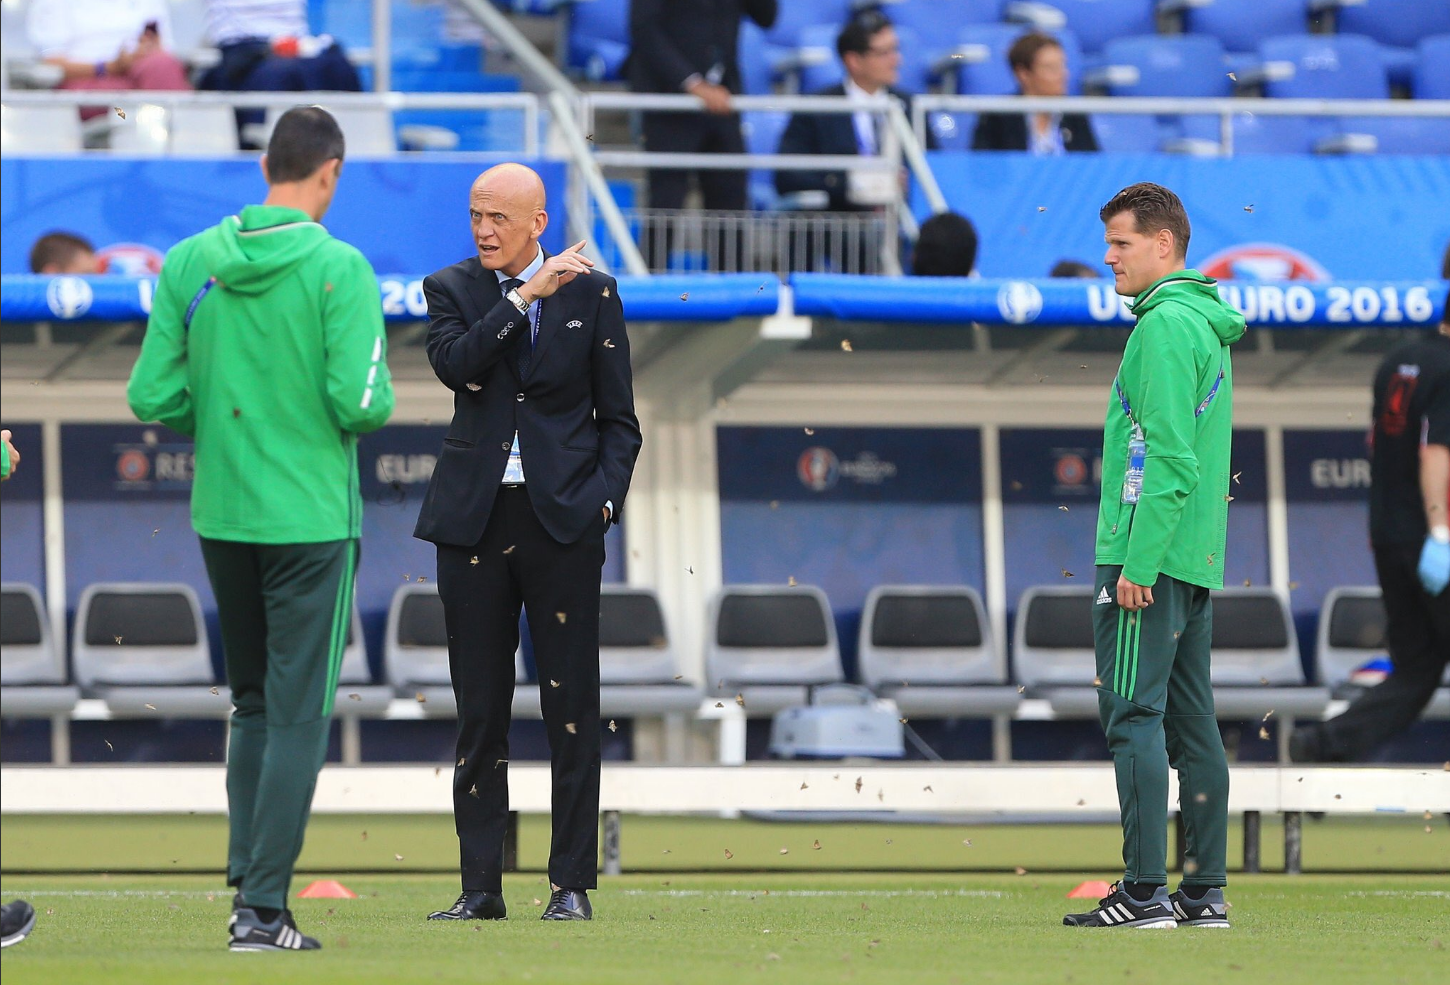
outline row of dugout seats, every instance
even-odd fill
[[[1091,589],[1055,586],[1031,587],[1019,601],[1010,678],[1002,665],[979,594],[966,586],[880,586],[866,598],[859,638],[859,683],[895,700],[907,716],[984,718],[1013,714],[1024,697],[1046,699],[1056,718],[1093,718],[1097,713]],[[67,713],[83,694],[103,700],[114,717],[226,717],[230,696],[214,677],[198,595],[187,585],[107,584],[89,586],[79,599],[71,650],[75,685],[67,684],[64,655],[51,638],[38,591],[28,585],[6,584],[3,591],[3,714],[7,717],[48,717]],[[607,717],[662,716],[697,708],[703,694],[738,696],[752,717],[807,703],[810,688],[845,680],[830,601],[819,587],[727,586],[711,600],[703,687],[685,680],[658,599],[650,590],[607,585],[601,597],[601,712]],[[1377,588],[1342,588],[1330,593],[1320,624],[1314,684],[1305,678],[1292,619],[1282,598],[1268,589],[1230,589],[1214,595],[1213,680],[1220,718],[1239,721],[1275,711],[1281,719],[1322,715],[1332,696],[1351,697],[1359,668],[1384,659],[1385,616]],[[413,698],[428,718],[454,716],[442,606],[434,585],[401,585],[390,606],[383,656],[384,684],[371,683],[357,612],[351,622],[336,701],[339,716],[379,717],[394,697]],[[515,714],[538,716],[537,686],[516,689]],[[1430,714],[1450,718],[1449,687],[1438,694]],[[526,684],[522,654],[516,654],[516,682]]]

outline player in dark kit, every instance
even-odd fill
[[[1393,670],[1384,681],[1364,693],[1336,718],[1296,729],[1290,740],[1290,754],[1296,762],[1343,762],[1363,759],[1387,739],[1413,722],[1431,699],[1450,662],[1450,508],[1450,300],[1437,332],[1390,352],[1375,375],[1371,463],[1370,537],[1387,617],[1387,638]]]

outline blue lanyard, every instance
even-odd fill
[[[217,277],[211,276],[203,285],[191,301],[184,315],[183,326],[184,332],[188,332],[195,313],[199,305],[206,295],[217,284]]]
[[[1194,413],[1195,419],[1206,412],[1217,393],[1225,376],[1222,363],[1220,370],[1209,391]],[[1132,413],[1129,401],[1119,379],[1115,377],[1114,388],[1124,414],[1135,427],[1138,425]]]

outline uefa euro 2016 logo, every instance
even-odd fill
[[[1043,300],[1041,293],[1036,286],[1024,281],[1011,281],[1000,288],[997,295],[997,303],[999,312],[1004,320],[1012,324],[1023,324],[1031,322],[1036,319],[1042,310]]]
[[[804,486],[815,492],[823,492],[833,487],[840,478],[840,464],[838,458],[829,448],[814,446],[805,450],[798,459],[797,468],[798,477]]]
[[[93,293],[89,284],[78,276],[60,276],[52,279],[46,287],[46,296],[47,304],[52,314],[61,319],[73,319],[81,317],[89,310],[93,301]]]

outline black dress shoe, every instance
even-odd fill
[[[541,915],[541,920],[592,920],[592,908],[585,890],[558,888],[552,892],[549,902]]]
[[[450,909],[429,913],[427,920],[506,920],[506,908],[504,899],[501,893],[464,890]]]

